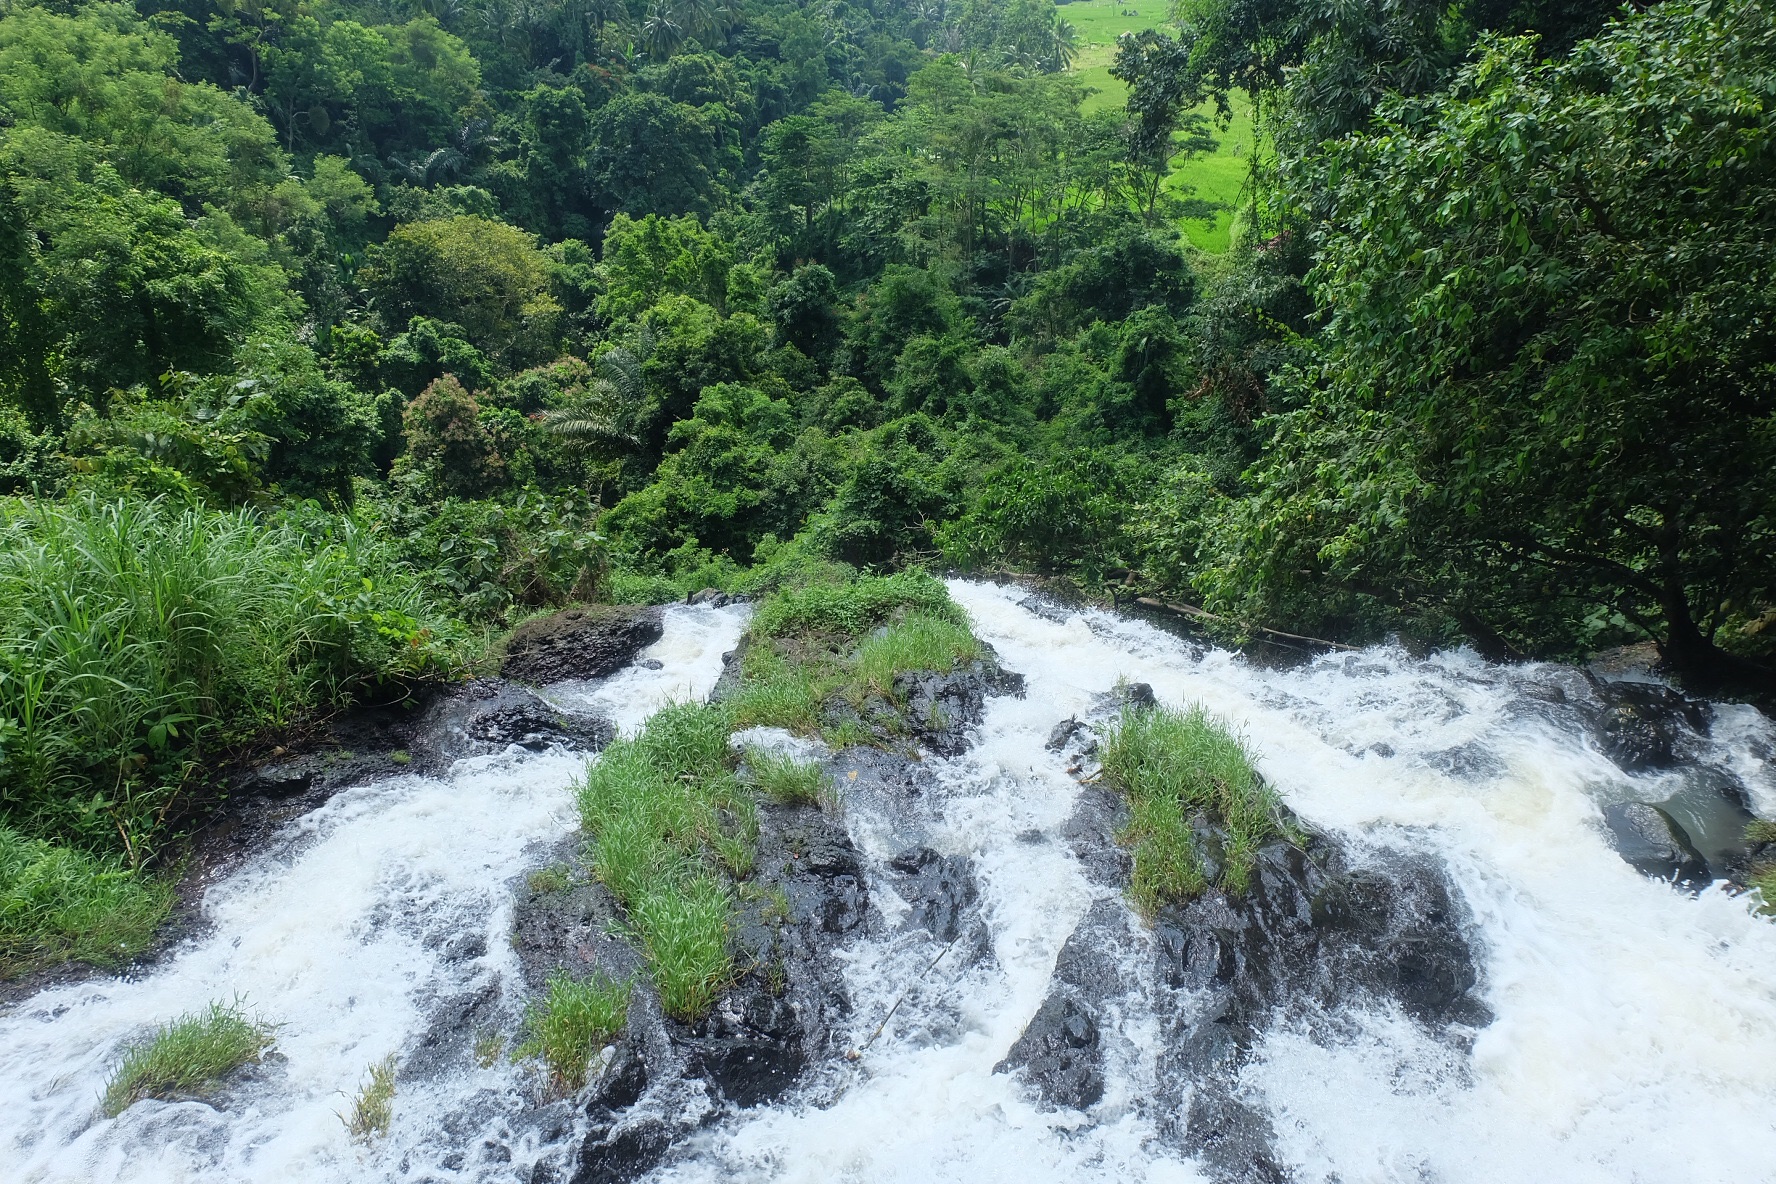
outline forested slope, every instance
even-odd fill
[[[1396,631],[1499,653],[1567,657],[1650,636],[1685,677],[1766,685],[1776,617],[1776,192],[1776,13],[1759,0],[1622,10],[1586,0],[1316,7],[1296,0],[1181,0],[1169,25],[1122,38],[1112,66],[1128,105],[1089,104],[1065,7],[1037,0],[796,4],[775,0],[15,3],[0,14],[0,482],[7,488],[0,677],[0,848],[29,958],[58,956],[51,861],[152,862],[218,752],[341,703],[462,670],[482,633],[568,599],[667,599],[710,584],[745,591],[851,568],[1007,566],[1204,604],[1234,636],[1259,624],[1363,642]],[[1197,252],[1179,227],[1229,213],[1178,182],[1225,130],[1198,111],[1253,112],[1258,144],[1224,255]]]

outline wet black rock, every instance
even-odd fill
[[[423,715],[411,752],[420,770],[438,771],[460,757],[504,750],[514,745],[534,751],[557,745],[588,751],[600,750],[614,738],[615,728],[607,719],[573,715],[555,709],[527,688],[498,680],[474,680],[436,698]]]
[[[1491,1019],[1479,996],[1476,960],[1441,870],[1423,857],[1396,851],[1357,855],[1328,838],[1315,836],[1303,850],[1279,841],[1263,847],[1250,891],[1239,897],[1212,892],[1186,904],[1167,906],[1154,918],[1162,982],[1187,990],[1177,998],[1192,1001],[1169,1017],[1158,1064],[1163,1094],[1189,1084],[1192,1098],[1165,1099],[1171,1113],[1186,1112],[1177,1139],[1221,1180],[1265,1182],[1283,1178],[1269,1150],[1269,1125],[1234,1097],[1240,1067],[1261,1032],[1284,1016],[1317,1023],[1347,1007],[1393,1002],[1435,1036],[1458,1039]]]
[[[1045,749],[1052,752],[1061,752],[1083,732],[1088,732],[1089,728],[1075,717],[1070,717],[1054,725],[1045,743]]]
[[[1162,1029],[1156,1072],[1166,1135],[1223,1181],[1266,1182],[1287,1178],[1271,1150],[1271,1126],[1237,1098],[1240,1069],[1261,1033],[1285,1016],[1318,1025],[1348,1009],[1394,1004],[1438,1038],[1460,1042],[1491,1018],[1478,995],[1478,964],[1459,908],[1440,869],[1429,859],[1400,850],[1360,851],[1289,819],[1304,845],[1276,839],[1261,848],[1248,891],[1238,895],[1212,890],[1195,899],[1163,907],[1143,924],[1121,898],[1099,900],[1062,948],[1046,999],[1002,1067],[1022,1069],[1027,1083],[1047,1104],[1083,1109],[1096,1103],[1107,1032],[1114,1031],[1117,1001],[1146,989]],[[1123,887],[1128,883],[1129,859],[1115,839],[1127,821],[1126,805],[1109,790],[1087,783],[1061,836],[1095,882]],[[1196,820],[1197,844],[1212,862],[1226,839],[1212,824]],[[1156,988],[1141,988],[1131,976],[1147,949]]]
[[[926,929],[936,940],[947,943],[956,939],[961,930],[965,913],[977,900],[977,891],[971,859],[963,855],[944,856],[929,847],[918,847],[899,853],[889,861],[889,869],[894,875],[893,884],[897,893],[911,905],[909,923]]]
[[[1127,885],[1132,869],[1132,861],[1126,848],[1112,840],[1128,822],[1128,807],[1119,795],[1101,785],[1088,784],[1081,787],[1072,813],[1062,828],[1061,837],[1090,880],[1098,885],[1120,887]]]
[[[1274,1130],[1268,1118],[1233,1095],[1228,1085],[1215,1081],[1193,1091],[1184,1122],[1193,1151],[1215,1179],[1249,1181],[1255,1184],[1283,1184],[1292,1177],[1273,1152]]]
[[[594,1127],[582,1144],[571,1184],[627,1184],[657,1166],[680,1133],[678,1127],[653,1116],[640,1116],[628,1120]]]
[[[1103,1002],[1121,995],[1132,985],[1123,959],[1139,948],[1130,938],[1128,910],[1115,900],[1100,900],[1083,918],[1059,953],[1047,996],[995,1072],[1022,1071],[1026,1083],[1049,1106],[1083,1110],[1097,1104],[1104,1097],[1105,1073],[1100,1021]]]
[[[1692,888],[1706,887],[1712,879],[1708,863],[1696,850],[1684,828],[1664,808],[1640,802],[1612,804],[1604,809],[1604,818],[1618,851],[1626,861],[1644,874]]]
[[[1708,717],[1705,706],[1662,684],[1636,681],[1596,682],[1593,689],[1602,706],[1593,715],[1594,732],[1601,751],[1626,772],[1667,768],[1679,762],[1686,737],[1707,731]]]
[[[792,1002],[772,993],[769,984],[749,984],[728,993],[710,1014],[687,1029],[679,1044],[687,1050],[689,1073],[706,1081],[720,1098],[744,1108],[778,1099],[810,1062],[805,1030]]]
[[[1050,1105],[1085,1110],[1102,1099],[1104,1091],[1104,1072],[1099,1030],[1091,1011],[1075,998],[1050,993],[996,1070],[1023,1069],[1027,1079]]]
[[[521,624],[508,641],[501,672],[504,677],[537,686],[564,680],[605,677],[629,664],[638,652],[659,639],[663,631],[662,613],[658,608],[629,606],[588,606],[566,610]]]
[[[894,681],[896,697],[904,706],[904,718],[912,735],[926,748],[941,756],[957,756],[969,747],[966,731],[982,719],[987,697],[1023,693],[1023,676],[1005,671],[989,656],[953,672],[910,672],[897,675]]]

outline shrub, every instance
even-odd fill
[[[206,1096],[225,1076],[245,1064],[257,1061],[274,1042],[272,1027],[246,1017],[237,1001],[233,1006],[213,1002],[207,1010],[184,1015],[161,1028],[150,1040],[129,1049],[107,1084],[103,1098],[103,1111],[112,1118],[143,1098],[175,1099],[190,1096]]]
[[[626,1025],[631,983],[601,978],[578,980],[559,970],[549,977],[545,999],[530,1005],[526,1013],[526,1039],[515,1052],[520,1057],[539,1057],[545,1062],[557,1087],[568,1092],[576,1091],[585,1085],[592,1053],[621,1033]]]

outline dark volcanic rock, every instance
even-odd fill
[[[894,885],[897,892],[911,904],[910,922],[927,930],[940,942],[953,942],[961,931],[964,913],[976,901],[977,893],[971,860],[962,855],[943,856],[928,846],[906,850],[889,861],[889,870],[895,874]]]
[[[1630,681],[1598,682],[1593,687],[1602,706],[1592,722],[1600,749],[1625,771],[1632,772],[1670,767],[1679,760],[1682,743],[1689,734],[1706,732],[1708,721],[1705,707],[1662,684]]]
[[[1100,900],[1077,926],[1058,956],[1049,991],[1033,1018],[994,1072],[1023,1070],[1025,1080],[1048,1105],[1083,1110],[1101,1101],[1104,1091],[1104,1053],[1100,1023],[1103,1003],[1124,993],[1132,984],[1124,972],[1124,959],[1135,952],[1129,937],[1129,911],[1116,900]]]
[[[1712,879],[1707,861],[1697,852],[1684,828],[1665,809],[1640,802],[1612,804],[1604,809],[1604,819],[1611,832],[1616,848],[1623,858],[1642,873],[1692,888],[1706,887]]]
[[[622,1123],[613,1123],[594,1128],[583,1143],[571,1184],[627,1184],[648,1172],[660,1162],[680,1132],[676,1126],[652,1116],[642,1116]]]
[[[995,1071],[1023,1068],[1027,1079],[1049,1104],[1082,1110],[1096,1104],[1104,1094],[1104,1078],[1099,1030],[1091,1010],[1074,997],[1052,993],[1046,997],[1037,1012]]]
[[[629,664],[640,650],[658,640],[663,632],[662,614],[658,608],[626,606],[590,606],[568,609],[523,623],[509,638],[501,672],[504,677],[536,685],[571,679],[588,679],[606,676]]]
[[[865,732],[877,746],[910,756],[917,746],[942,756],[957,756],[969,747],[968,730],[980,722],[989,696],[1023,695],[1023,676],[1002,670],[990,648],[984,645],[982,658],[950,672],[926,671],[904,672],[895,676],[892,701],[873,695],[859,709],[837,694],[822,705],[825,723],[833,727],[853,726]]]
[[[615,730],[610,721],[594,717],[572,715],[556,710],[527,688],[497,680],[474,680],[437,699],[425,713],[412,748],[423,769],[436,770],[463,756],[502,751],[514,744],[537,752],[554,744],[590,751],[600,750],[614,738]]]
[[[941,756],[957,756],[970,746],[965,732],[981,720],[987,697],[1023,693],[1023,676],[1004,671],[990,655],[959,670],[946,673],[912,672],[897,675],[894,681],[896,695],[904,705],[904,715],[911,733],[929,750]]]

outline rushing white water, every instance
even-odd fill
[[[400,1086],[391,1132],[376,1153],[350,1142],[340,1117],[373,1066],[391,1053],[407,1058],[449,1001],[485,993],[517,967],[508,938],[514,877],[535,860],[530,851],[570,833],[575,824],[569,789],[585,758],[557,750],[535,754],[513,751],[464,759],[442,778],[400,777],[346,790],[296,822],[274,847],[210,890],[202,904],[207,930],[139,980],[97,980],[40,993],[0,1020],[0,1180],[87,1183],[118,1181],[312,1182],[424,1175],[431,1150],[447,1169],[454,1143],[480,1144],[483,1132],[512,1135],[493,1121],[529,1087],[523,1072],[505,1062],[478,1069],[465,1048],[454,1072]],[[199,1103],[141,1102],[113,1121],[101,1116],[98,1099],[124,1044],[183,1012],[235,998],[278,1027],[276,1057],[221,1110]],[[663,638],[641,656],[661,668],[634,667],[604,682],[569,690],[580,706],[612,716],[628,730],[666,700],[707,695],[745,623],[744,609],[668,608]],[[451,1120],[470,1114],[469,1132]]]
[[[1106,1025],[1107,1095],[1089,1116],[1038,1109],[1015,1076],[992,1072],[1042,1001],[1060,948],[1093,902],[1115,892],[1091,884],[1058,834],[1080,792],[1043,739],[1123,679],[1148,682],[1166,703],[1202,703],[1245,730],[1277,790],[1312,825],[1356,841],[1395,842],[1438,858],[1465,906],[1491,1020],[1467,1050],[1380,1006],[1329,1033],[1287,1027],[1267,1033],[1241,1073],[1241,1095],[1272,1120],[1279,1157],[1302,1182],[1776,1181],[1776,927],[1718,887],[1693,898],[1635,873],[1610,847],[1600,810],[1616,800],[1663,800],[1688,773],[1627,776],[1592,748],[1575,721],[1545,703],[1559,668],[1498,668],[1462,652],[1418,659],[1384,647],[1278,672],[1110,614],[1033,612],[1020,589],[955,581],[950,589],[1006,666],[1027,676],[1026,697],[994,699],[967,755],[925,762],[930,786],[913,804],[874,797],[863,779],[843,807],[884,923],[840,951],[855,1006],[852,1043],[861,1047],[898,999],[900,1009],[858,1061],[816,1073],[803,1093],[711,1126],[655,1174],[663,1181],[1198,1181],[1203,1173],[1159,1135],[1170,1116],[1155,1109],[1158,994],[1134,988]],[[138,982],[96,982],[44,993],[0,1021],[0,1180],[508,1180],[535,1155],[534,1136],[497,1124],[527,1086],[517,1069],[460,1067],[401,1089],[384,1151],[360,1151],[335,1117],[370,1065],[392,1051],[410,1059],[447,1004],[514,970],[507,943],[513,876],[571,821],[565,788],[580,762],[561,753],[466,760],[445,780],[403,778],[348,791],[300,822],[284,843],[211,892],[208,934]],[[175,1013],[240,991],[280,1029],[281,1060],[219,1111],[197,1104],[140,1103],[116,1121],[100,1118],[95,1100],[120,1044]],[[630,730],[666,698],[706,693],[742,619],[736,612],[674,609],[656,657],[666,666],[550,692],[559,704],[614,714]],[[973,860],[982,947],[949,954],[923,930],[904,925],[885,860],[917,843]],[[1737,777],[1762,813],[1776,806],[1776,730],[1749,708],[1717,707],[1701,762]],[[511,1145],[512,1168],[476,1156],[487,1130]],[[1148,963],[1143,929],[1129,925],[1125,961]],[[466,1134],[451,1122],[464,1111],[483,1115]],[[481,953],[451,953],[466,935]]]
[[[1270,1032],[1242,1074],[1242,1094],[1273,1120],[1281,1158],[1303,1182],[1776,1180],[1776,927],[1718,888],[1693,899],[1636,873],[1611,850],[1599,813],[1604,802],[1666,797],[1670,776],[1629,778],[1590,747],[1576,728],[1533,709],[1532,684],[1562,677],[1559,669],[1500,669],[1461,652],[1419,661],[1391,648],[1323,658],[1304,668],[1272,672],[1136,622],[1101,613],[1037,615],[1020,589],[956,582],[950,589],[1007,667],[1027,676],[1026,698],[992,700],[974,750],[935,769],[945,789],[923,841],[974,857],[995,956],[952,976],[940,965],[920,982],[933,947],[914,938],[860,946],[851,957],[861,1040],[910,983],[908,1000],[835,1100],[763,1111],[711,1137],[702,1155],[663,1174],[684,1180],[881,1181],[1173,1180],[1199,1176],[1158,1140],[1150,1107],[1152,1019],[1134,999],[1111,1039],[1111,1084],[1091,1119],[1037,1111],[1009,1077],[992,1072],[1041,1000],[1057,952],[1095,893],[1053,834],[1078,792],[1042,744],[1050,728],[1123,680],[1150,682],[1163,702],[1204,704],[1244,730],[1285,800],[1314,825],[1350,837],[1400,841],[1440,857],[1472,916],[1484,998],[1496,1016],[1465,1055],[1390,1010],[1360,1017],[1341,1041],[1290,1029]],[[1776,798],[1771,724],[1749,709],[1720,708],[1708,759],[1735,772],[1764,808]],[[853,835],[878,858],[895,847],[870,801],[849,804]]]

